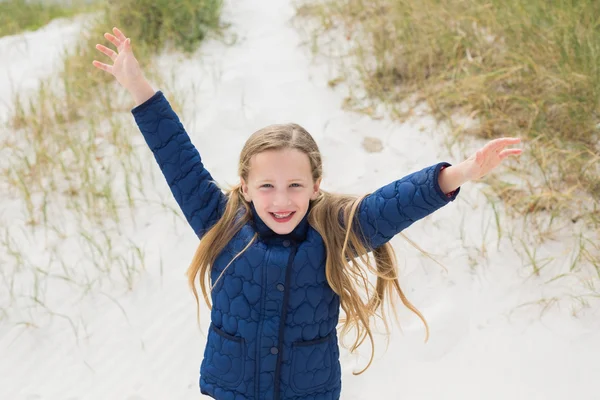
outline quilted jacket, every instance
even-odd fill
[[[233,262],[212,292],[211,322],[200,371],[200,392],[216,399],[230,400],[249,399],[339,399],[341,389],[341,372],[336,328],[339,314],[339,298],[328,285],[325,274],[325,251],[323,239],[308,223],[306,216],[289,235],[276,235],[253,211],[253,219],[234,236],[212,266],[211,277],[213,283],[224,268],[258,231],[258,240]],[[219,220],[227,199],[202,164],[201,158],[177,116],[162,93],[158,91],[153,97],[132,110],[133,116],[187,220],[200,239]],[[416,172],[383,187],[366,197],[358,210],[358,220],[368,246],[376,248],[413,223],[454,200],[459,190],[446,196],[437,184],[440,169],[451,164],[439,163]]]

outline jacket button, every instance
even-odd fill
[[[283,242],[283,246],[285,247],[289,247],[290,245],[290,241],[288,240],[284,240]]]
[[[276,347],[272,347],[270,350],[271,354],[278,354],[278,349]]]
[[[277,284],[277,290],[280,290],[278,291],[283,292],[284,290],[284,285],[282,284]]]

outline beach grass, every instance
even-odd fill
[[[158,70],[153,64],[153,57],[162,52],[176,51],[190,55],[208,35],[220,35],[224,27],[220,19],[222,0],[168,1],[128,0],[103,4],[99,10],[85,15],[81,34],[75,44],[64,51],[62,66],[59,73],[41,81],[37,89],[28,93],[15,92],[7,129],[11,134],[1,138],[6,158],[0,169],[0,178],[8,189],[8,199],[22,204],[14,220],[23,220],[6,228],[0,245],[10,268],[4,270],[0,277],[5,296],[0,296],[3,305],[5,301],[29,310],[36,309],[45,314],[63,315],[45,299],[51,297],[47,290],[62,290],[48,284],[51,280],[61,282],[66,289],[82,294],[107,290],[109,284],[130,291],[145,267],[145,249],[122,226],[135,224],[135,210],[147,197],[145,189],[153,159],[131,118],[132,99],[109,74],[94,67],[91,61],[98,59],[106,62],[95,48],[96,42],[111,46],[102,35],[119,26],[131,40],[136,55],[149,81],[169,92],[166,72]],[[27,317],[22,322],[27,326],[36,326],[35,317]],[[31,257],[31,249],[37,247],[42,256]],[[173,106],[177,112],[182,107],[174,95]],[[9,308],[0,305],[6,319]]]
[[[68,18],[81,13],[88,12],[98,8],[98,2],[70,1],[72,2],[52,2],[17,0],[5,0],[0,3],[0,37],[20,33],[26,31],[34,31],[46,25],[53,20],[59,18]]]
[[[448,142],[472,145],[498,137],[515,136],[523,138],[524,153],[520,159],[508,162],[496,173],[484,180],[492,190],[489,195],[492,203],[498,198],[512,220],[526,221],[526,229],[517,233],[505,232],[495,210],[495,223],[498,236],[516,234],[526,263],[534,274],[539,274],[545,264],[534,247],[540,238],[551,239],[565,234],[582,235],[580,257],[575,257],[569,273],[586,275],[598,268],[600,257],[596,240],[600,233],[600,34],[599,24],[600,2],[592,0],[570,1],[512,0],[309,0],[297,2],[297,19],[307,32],[307,43],[315,54],[324,55],[336,61],[338,75],[331,78],[330,87],[344,82],[349,90],[344,106],[355,111],[372,115],[384,105],[387,115],[401,121],[411,117],[415,106],[425,103],[439,122],[450,127]]]

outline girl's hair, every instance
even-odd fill
[[[366,367],[355,375],[362,374],[371,364],[374,357],[374,342],[370,324],[372,317],[380,317],[387,331],[389,331],[384,305],[386,298],[391,299],[394,291],[398,294],[403,304],[420,318],[425,325],[427,338],[429,334],[428,326],[423,316],[407,299],[400,287],[394,250],[389,243],[372,250],[372,258],[362,240],[355,217],[363,197],[334,194],[320,190],[318,197],[311,201],[307,222],[323,237],[326,250],[326,277],[331,288],[340,297],[340,305],[344,314],[340,321],[343,325],[340,334],[342,338],[351,331],[355,331],[356,336],[350,350],[355,351],[368,337],[371,343],[371,357]],[[224,213],[217,223],[202,238],[187,272],[188,280],[197,302],[199,317],[199,298],[195,283],[198,278],[204,299],[209,308],[211,307],[207,285],[212,289],[232,262],[244,252],[257,238],[257,234],[225,268],[214,284],[210,286],[210,269],[217,257],[234,235],[252,218],[250,205],[242,198],[241,183],[226,191],[228,199]],[[251,158],[255,155],[268,150],[297,149],[308,156],[314,183],[322,177],[322,160],[318,146],[310,134],[298,124],[269,125],[251,135],[241,152],[238,173],[247,182]],[[367,271],[376,275],[376,285],[370,283]],[[395,315],[394,302],[389,302]]]

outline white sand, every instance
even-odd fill
[[[380,341],[375,362],[365,374],[357,377],[351,373],[364,365],[368,350],[365,346],[360,359],[343,353],[343,399],[599,399],[600,314],[597,305],[572,316],[569,307],[552,307],[542,316],[539,306],[515,308],[527,302],[580,290],[571,280],[563,286],[542,284],[567,266],[575,242],[571,230],[537,248],[538,256],[554,258],[540,277],[530,277],[531,267],[518,246],[503,236],[498,245],[493,211],[481,192],[483,185],[465,184],[458,200],[404,232],[448,267],[448,274],[398,237],[393,240],[403,272],[402,281],[406,294],[428,319],[432,333],[430,343],[423,345],[423,327],[412,314],[402,311],[404,334],[395,329],[388,351]],[[328,64],[311,62],[307,49],[299,46],[302,38],[289,24],[294,8],[284,0],[229,2],[225,16],[240,39],[233,47],[214,41],[205,42],[192,60],[163,55],[157,60],[175,80],[174,85],[188,97],[181,117],[214,177],[222,184],[235,182],[237,156],[247,136],[260,127],[274,122],[295,121],[306,127],[317,139],[325,158],[325,186],[328,190],[363,193],[437,161],[459,162],[443,146],[445,132],[426,115],[418,115],[403,125],[342,111],[343,90],[328,88]],[[75,321],[78,341],[71,326],[62,318],[35,328],[25,328],[15,320],[0,322],[0,400],[195,399],[200,397],[197,381],[208,313],[203,309],[203,327],[199,332],[195,319],[195,304],[183,275],[197,243],[185,222],[149,207],[139,209],[132,238],[146,249],[146,271],[138,280],[132,292],[106,291],[120,306],[102,295],[77,299],[69,291],[46,289],[58,311],[70,314]],[[57,21],[39,31],[0,39],[0,117],[6,118],[13,89],[32,90],[43,77],[53,73],[60,49],[77,38],[79,22]],[[383,152],[370,154],[361,149],[364,136],[379,137],[384,143]],[[160,178],[150,190],[174,205],[166,184]],[[2,223],[14,228],[24,224],[17,216],[3,214]],[[504,232],[519,229],[519,224],[504,217],[500,208]],[[156,165],[147,174],[157,176]],[[2,256],[2,262],[15,262]]]

